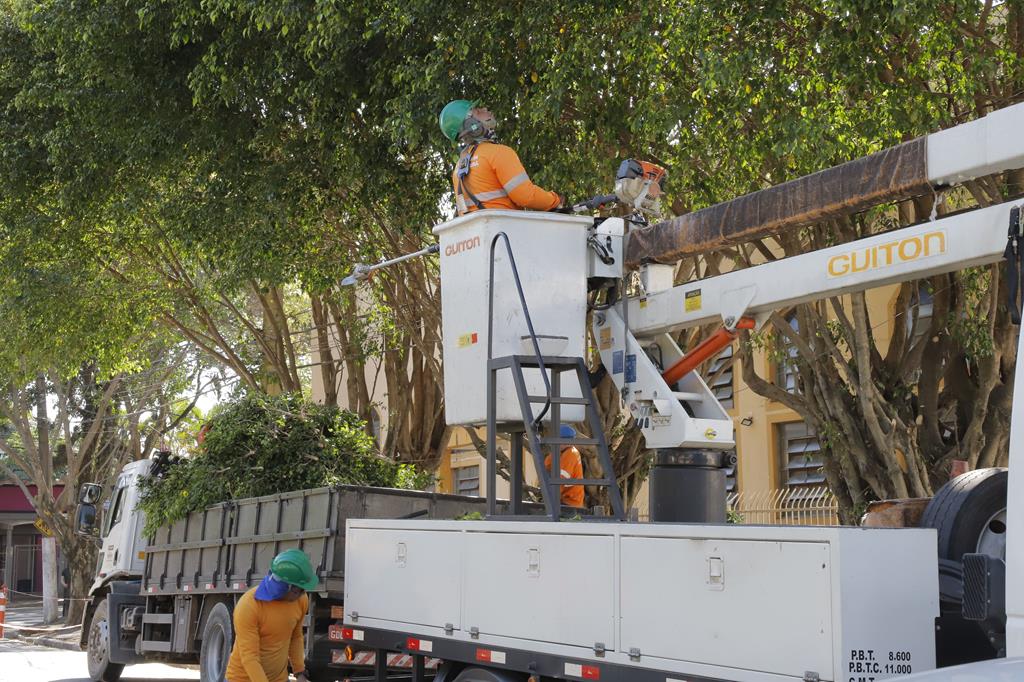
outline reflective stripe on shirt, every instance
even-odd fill
[[[505,190],[493,190],[495,191],[482,192],[475,195],[477,199],[482,202],[509,196]],[[467,205],[463,196],[461,195],[456,195],[456,201],[457,209],[460,214],[467,212]]]
[[[480,201],[484,201],[496,199],[508,196],[507,192],[504,190],[493,190],[495,191],[483,192],[477,193],[476,196]]]
[[[502,185],[507,193],[512,191],[521,184],[529,180],[528,174],[525,171],[513,177],[507,182]]]

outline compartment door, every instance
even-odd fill
[[[466,534],[465,557],[464,628],[478,627],[481,633],[592,648],[598,642],[610,650],[614,648],[614,539],[610,536],[592,535],[518,534],[470,532]]]
[[[443,628],[448,623],[460,629],[460,562],[462,533],[442,531],[390,530],[350,528],[347,533],[345,591],[345,610],[348,615],[355,610],[361,617]]]
[[[643,655],[792,676],[802,679],[806,671],[817,672],[823,680],[833,680],[830,571],[829,547],[827,543],[623,537],[621,541],[621,577],[622,649],[640,648]]]

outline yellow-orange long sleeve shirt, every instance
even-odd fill
[[[463,181],[461,194],[457,167],[451,176],[459,215],[478,209],[472,200],[471,193],[488,209],[528,209],[544,211],[559,207],[560,198],[557,193],[542,189],[531,181],[516,152],[506,145],[484,141],[475,147],[475,152],[472,145],[461,151],[460,160],[473,152],[468,175]]]
[[[298,600],[289,602],[284,600],[262,601],[255,599],[256,587],[246,592],[236,605],[233,616],[235,635],[234,644],[226,671],[226,682],[286,682],[290,660],[293,672],[301,672],[305,669],[302,627],[308,607],[308,596],[304,594]]]

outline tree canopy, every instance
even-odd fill
[[[826,167],[1020,100],[1024,29],[1021,2],[761,0],[757,2],[648,2],[632,5],[529,0],[501,3],[279,1],[173,0],[0,2],[0,306],[13,329],[5,365],[60,365],[66,375],[92,357],[108,368],[131,362],[155,328],[167,329],[260,391],[299,390],[306,372],[320,372],[331,390],[343,370],[350,404],[366,419],[371,408],[364,370],[371,358],[381,358],[393,404],[386,452],[433,464],[444,446],[436,264],[414,262],[377,277],[361,303],[335,285],[353,264],[419,247],[450,204],[448,177],[455,152],[437,130],[436,113],[452,98],[480,98],[501,115],[499,137],[516,147],[535,181],[577,198],[608,190],[617,160],[631,155],[653,159],[671,169],[667,195],[674,212],[684,212]],[[971,435],[979,461],[994,461],[1005,440],[996,415],[961,397],[1003,396],[1014,358],[997,307],[976,304],[996,288],[990,272],[936,278],[926,286],[952,295],[931,324],[941,363],[924,365],[919,348],[879,349],[856,312],[857,300],[801,309],[803,393],[785,398],[748,374],[749,385],[790,405],[827,436],[830,480],[847,509],[872,497],[926,492],[953,450],[940,422],[955,413],[955,433]],[[929,215],[931,197],[836,224],[822,224],[766,250],[792,254],[809,244],[849,239]],[[1020,192],[1016,174],[975,182],[968,195],[943,197],[940,212]],[[751,250],[740,247],[680,265],[680,278],[749,265]],[[820,340],[828,329],[860,359],[854,365],[816,362],[830,352]],[[642,470],[627,428],[619,474]],[[921,387],[953,387],[955,379],[967,394],[928,389],[929,401],[910,399]],[[308,366],[311,343],[321,350],[320,365]],[[911,301],[920,287],[910,282],[900,300]],[[972,368],[964,377],[948,374],[957,365]],[[610,390],[605,412],[619,409]],[[895,427],[910,435],[896,444]],[[869,433],[856,424],[881,423]]]

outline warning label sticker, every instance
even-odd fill
[[[701,310],[702,304],[701,289],[695,289],[684,293],[684,304],[685,312],[692,312]]]

